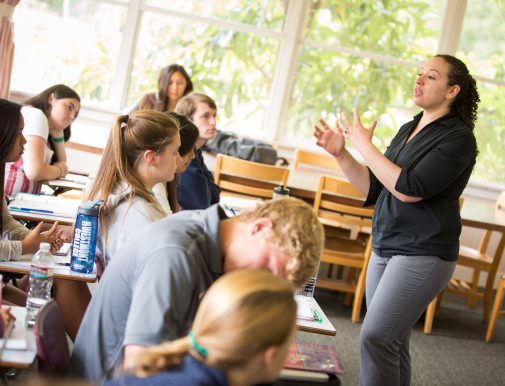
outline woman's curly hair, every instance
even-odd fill
[[[480,99],[475,79],[471,75],[467,67],[462,61],[455,57],[450,55],[435,55],[441,58],[451,66],[448,75],[448,82],[449,86],[458,85],[460,86],[460,90],[451,106],[451,112],[457,114],[465,124],[473,130],[477,119],[478,104]]]

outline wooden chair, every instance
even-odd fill
[[[350,199],[359,202],[364,201],[364,196],[350,182],[327,176],[321,176],[313,207],[321,222],[327,228],[348,229],[348,237],[342,237],[341,232],[333,233],[326,232],[325,239],[325,246],[321,258],[322,262],[350,268],[348,274],[339,279],[319,277],[315,286],[344,292],[354,295],[352,318],[353,323],[359,320],[365,285],[366,272],[371,252],[371,232],[373,209],[363,207],[358,204],[341,203],[337,202],[336,197],[343,200]]]
[[[268,165],[239,159],[221,154],[217,154],[214,172],[214,179],[216,184],[223,190],[263,198],[272,198],[272,193],[275,186],[282,185],[286,186],[289,175],[289,169],[284,167]]]
[[[493,336],[496,325],[497,317],[505,317],[505,310],[500,311],[503,301],[505,294],[505,275],[502,275],[501,279],[499,283],[493,307],[491,313],[487,330],[485,338],[486,342],[490,342]]]
[[[311,152],[306,150],[296,149],[294,154],[293,167],[295,169],[299,167],[299,164],[307,164],[326,168],[336,170],[341,170],[335,158],[328,154]]]
[[[495,230],[491,227],[486,227],[470,226],[481,231],[482,235],[477,248],[472,248],[461,244],[457,264],[458,266],[473,269],[471,282],[460,279],[452,278],[446,288],[431,302],[426,311],[424,330],[425,335],[431,333],[434,315],[440,305],[444,292],[454,293],[468,297],[469,307],[474,307],[478,299],[482,299],[483,303],[483,318],[484,322],[488,318],[495,279],[499,265],[501,261],[505,246],[505,233]],[[483,291],[478,287],[480,275],[483,271],[487,273],[486,284]],[[490,246],[490,242],[494,233],[497,238],[497,244],[494,252]]]

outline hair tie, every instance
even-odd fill
[[[208,351],[205,347],[201,345],[197,342],[194,334],[192,330],[188,333],[188,337],[190,341],[192,348],[198,353],[204,357],[207,357],[208,355]]]
[[[120,125],[121,129],[125,128],[127,126],[129,119],[129,115],[127,114],[123,116],[122,115],[121,119],[122,117]]]
[[[129,120],[129,115],[127,114],[123,117],[125,117],[125,123],[127,124]]]

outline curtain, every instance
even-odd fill
[[[0,0],[0,98],[7,98],[9,94],[10,81],[13,63],[14,53],[13,26],[12,17],[15,7],[19,2],[21,0]]]

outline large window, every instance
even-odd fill
[[[465,60],[477,78],[482,100],[476,132],[480,153],[474,177],[489,182],[505,184],[505,60],[503,54],[505,47],[505,0],[390,0],[386,1],[368,0],[172,0],[23,0],[14,13],[16,48],[12,89],[31,95],[54,83],[65,83],[75,88],[83,98],[83,106],[115,113],[126,109],[144,93],[156,90],[160,68],[171,63],[182,64],[191,75],[195,88],[212,96],[218,104],[219,128],[254,137],[264,137],[287,146],[310,146],[313,124],[322,116],[332,123],[338,110],[349,112],[357,105],[366,120],[379,119],[374,140],[383,150],[400,125],[420,110],[412,102],[412,86],[420,64],[438,51],[440,46]],[[447,27],[452,17],[463,23],[462,31]],[[447,4],[467,12],[444,14]],[[451,39],[448,46],[441,43],[448,34]],[[110,116],[103,126],[110,126]]]

